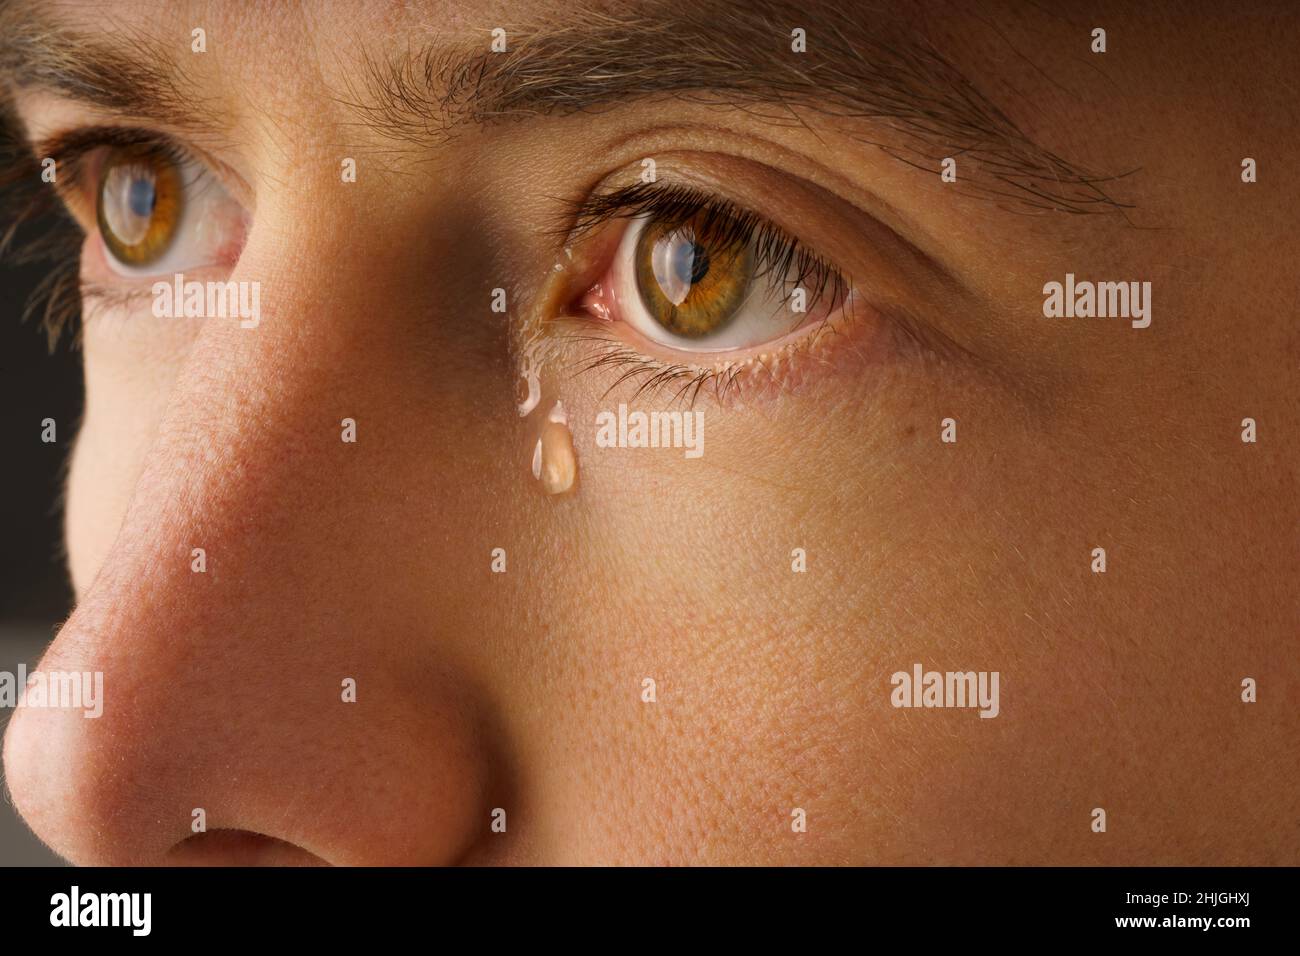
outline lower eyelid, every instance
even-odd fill
[[[552,321],[559,346],[557,357],[578,377],[594,376],[608,393],[620,388],[690,404],[701,398],[721,403],[763,400],[822,387],[837,388],[844,376],[856,382],[874,366],[882,365],[896,356],[901,339],[888,316],[872,308],[853,292],[843,308],[772,343],[715,356],[668,354],[646,341],[630,341],[624,324],[571,315]]]

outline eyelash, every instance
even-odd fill
[[[54,159],[59,173],[58,187],[61,193],[74,193],[82,186],[89,159],[99,149],[107,147],[143,147],[179,166],[194,160],[190,152],[170,138],[145,130],[122,127],[91,127],[77,130],[56,137],[43,145],[44,154]]]
[[[768,220],[725,199],[683,184],[640,183],[571,203],[567,233],[570,241],[579,240],[605,224],[625,219],[630,222],[646,215],[672,229],[695,220],[722,242],[753,243],[756,264],[755,281],[767,278],[771,286],[781,285],[782,301],[788,303],[796,288],[804,288],[808,313],[825,306],[825,316],[806,336],[811,347],[829,329],[831,319],[847,301],[852,285],[836,267]],[[560,321],[566,341],[597,346],[597,355],[586,354],[576,366],[579,374],[617,368],[618,376],[606,390],[605,395],[629,380],[639,379],[633,398],[673,389],[670,399],[693,405],[702,390],[710,387],[719,402],[740,389],[743,373],[752,370],[753,362],[732,362],[710,367],[665,362],[648,357],[625,344],[594,331],[590,321],[571,315]]]
[[[791,291],[796,287],[804,287],[808,294],[808,309],[828,299],[831,304],[841,304],[848,290],[848,283],[836,268],[766,219],[727,200],[681,184],[639,183],[600,195],[578,202],[574,208],[572,234],[579,238],[610,221],[648,216],[672,229],[695,220],[721,245],[754,243],[757,267],[754,278],[771,275],[785,277],[794,268],[794,278],[787,283]]]

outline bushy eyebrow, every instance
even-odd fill
[[[964,157],[962,187],[1022,209],[1090,213],[1128,209],[1104,190],[1110,180],[1075,165],[1034,142],[965,75],[894,8],[859,2],[847,5],[785,0],[689,0],[670,3],[574,5],[563,22],[524,27],[505,25],[507,51],[492,52],[490,27],[472,49],[462,39],[366,56],[359,74],[338,97],[363,124],[380,136],[416,150],[436,149],[463,128],[548,115],[605,110],[637,99],[672,98],[721,108],[742,109],[766,123],[806,126],[800,109],[822,114],[865,145],[937,174],[943,157]],[[184,129],[220,125],[219,111],[205,109],[201,86],[186,74],[156,39],[120,29],[93,37],[54,25],[27,5],[7,4],[0,11],[0,77],[13,86],[46,88],[104,109]],[[791,30],[804,29],[808,52],[793,52]]]
[[[943,157],[966,157],[978,171],[977,193],[1034,208],[1085,214],[1130,208],[1107,194],[1102,185],[1114,179],[1084,170],[1036,143],[910,24],[899,21],[897,9],[860,2],[849,4],[779,0],[689,0],[682,2],[576,8],[566,25],[506,29],[506,52],[491,52],[489,29],[474,49],[437,41],[412,51],[366,59],[363,83],[351,85],[343,101],[380,135],[424,149],[447,139],[465,125],[610,109],[635,99],[672,98],[724,108],[740,108],[768,123],[805,126],[800,107],[830,118],[842,132],[888,127],[895,134],[887,144],[862,131],[856,138],[909,164],[938,173]],[[808,51],[798,54],[791,49],[793,28],[804,29]]]
[[[204,103],[198,84],[183,71],[162,41],[114,22],[112,29],[96,35],[79,32],[47,17],[41,10],[23,3],[4,3],[0,8],[0,81],[9,89],[42,89],[124,116],[144,118],[182,130],[208,125],[201,108]]]

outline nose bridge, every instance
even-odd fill
[[[311,334],[300,300],[310,290],[284,271],[276,281],[280,288],[256,327],[245,328],[232,319],[208,319],[176,380],[113,546],[77,616],[128,614],[120,595],[134,595],[133,605],[203,633],[207,615],[223,613],[232,601],[243,601],[251,613],[264,604],[267,592],[293,579],[309,546],[331,548],[348,537],[347,522],[313,520],[349,498],[350,485],[367,481],[368,463],[345,443],[336,410],[365,404],[364,394],[349,395],[347,377],[339,373],[340,335]],[[250,281],[238,271],[231,281]]]
[[[202,809],[207,828],[246,830],[291,842],[333,862],[439,863],[462,854],[477,833],[487,781],[479,701],[435,649],[396,668],[383,650],[402,623],[352,588],[355,564],[365,560],[366,512],[354,492],[375,481],[374,470],[346,440],[339,408],[365,407],[365,393],[333,369],[347,338],[303,331],[301,304],[275,311],[275,299],[266,299],[257,329],[230,322],[202,330],[173,393],[114,545],[85,598],[47,653],[40,668],[98,671],[104,674],[104,715],[96,720],[66,709],[25,710],[15,715],[6,741],[6,771],[15,802],[47,843],[76,862],[152,862],[192,835],[195,811]],[[277,294],[281,302],[300,303],[310,294],[287,280]]]

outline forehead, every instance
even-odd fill
[[[281,43],[316,39],[337,47],[355,41],[392,42],[412,33],[427,35],[489,32],[494,27],[523,22],[559,22],[577,15],[579,4],[540,0],[351,0],[347,2],[262,0],[216,4],[191,0],[161,4],[153,0],[61,0],[49,4],[32,0],[14,0],[9,5],[17,17],[37,16],[78,26],[92,32],[134,31],[144,28],[186,38],[195,27],[238,41],[224,52],[237,56],[240,47],[276,48]],[[598,0],[583,0],[580,6],[583,12],[618,11],[630,16],[654,3],[611,4]]]

